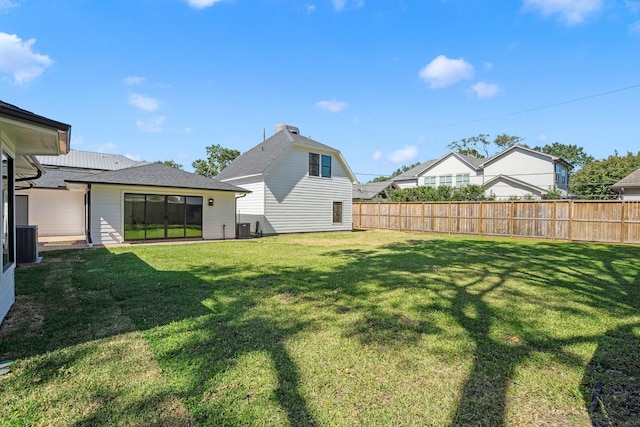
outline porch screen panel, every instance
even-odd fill
[[[124,216],[125,240],[137,240],[145,238],[145,196],[136,194],[125,194],[124,199]]]
[[[165,196],[161,195],[146,195],[146,239],[165,238]]]
[[[202,227],[203,205],[203,197],[186,197],[186,237],[202,237]]]
[[[167,237],[172,238],[185,237],[185,197],[172,195],[170,196],[166,196],[167,204],[166,206],[167,210]]]

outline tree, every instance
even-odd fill
[[[541,147],[539,146],[534,147],[533,150],[539,151],[551,155],[562,158],[574,166],[575,170],[582,168],[586,164],[595,160],[594,157],[586,153],[583,148],[576,145],[570,145],[562,144],[558,142],[555,142],[550,145],[548,144]]]
[[[379,176],[369,181],[371,183],[377,182],[381,182],[389,180],[421,164],[420,162],[416,162],[416,163],[409,165],[404,165],[388,176]]]
[[[228,149],[217,144],[206,147],[207,157],[206,159],[200,159],[193,161],[192,166],[196,174],[211,178],[215,177],[217,175],[236,158],[241,154],[240,151],[233,149]]]
[[[498,149],[498,151],[502,151],[512,145],[521,142],[524,138],[517,136],[511,136],[503,133],[499,135],[492,141],[489,138],[489,134],[480,134],[476,136],[468,138],[463,138],[457,141],[452,142],[446,147],[461,154],[469,155],[481,158],[491,157],[496,152],[490,151],[490,146],[495,145]]]
[[[176,162],[172,160],[166,160],[162,161],[156,161],[153,163],[161,164],[172,167],[178,169],[182,170],[183,165]]]
[[[617,197],[609,188],[612,185],[640,167],[640,151],[636,154],[628,152],[626,156],[620,156],[616,153],[605,159],[586,163],[581,169],[572,175],[570,182],[570,192],[582,199],[595,200],[600,200],[613,199]]]

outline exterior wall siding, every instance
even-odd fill
[[[281,156],[279,161],[270,166],[265,174],[265,214],[271,227],[275,233],[283,233],[329,231],[343,231],[352,229],[352,183],[338,157],[332,152],[312,151],[321,154],[331,155],[332,159],[331,178],[313,177],[308,177],[309,161],[309,150],[294,146]],[[333,223],[333,202],[342,202],[342,223]]]
[[[235,193],[218,191],[207,191],[187,189],[147,187],[139,186],[114,186],[93,184],[91,191],[91,233],[93,245],[112,245],[124,242],[124,221],[123,214],[125,193],[174,195],[193,196],[203,196],[203,239],[207,240],[229,238],[235,238],[235,220],[234,205]],[[214,206],[208,206],[208,198],[214,198]]]
[[[537,187],[545,191],[555,186],[555,172],[553,162],[543,155],[538,156],[530,152],[516,149],[506,154],[495,161],[486,165],[484,171],[484,178],[486,182],[499,175],[505,175],[520,180]],[[496,194],[496,196],[507,197],[512,194]]]
[[[29,202],[29,210],[28,214],[29,224],[38,226],[38,235],[42,237],[53,236],[77,236],[85,234],[85,221],[84,192],[78,191],[34,189],[23,191],[18,191],[17,194],[22,195],[27,195]]]

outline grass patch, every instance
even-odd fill
[[[43,265],[16,270],[18,302],[0,333],[0,357],[17,359],[13,373],[0,379],[0,425],[356,425],[638,425],[640,386],[640,247],[419,235],[383,232],[281,235],[257,240],[168,245],[150,245],[49,253]]]

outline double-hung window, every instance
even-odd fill
[[[452,176],[450,175],[439,176],[439,186],[447,186],[451,187],[452,185]]]
[[[428,187],[436,187],[436,176],[426,176],[425,178],[424,185]]]
[[[331,156],[327,155],[322,155],[315,153],[309,153],[309,176],[320,176],[326,178],[330,178],[332,175],[332,161]]]
[[[459,188],[468,186],[470,181],[470,175],[468,174],[460,174],[456,175],[456,187]]]

